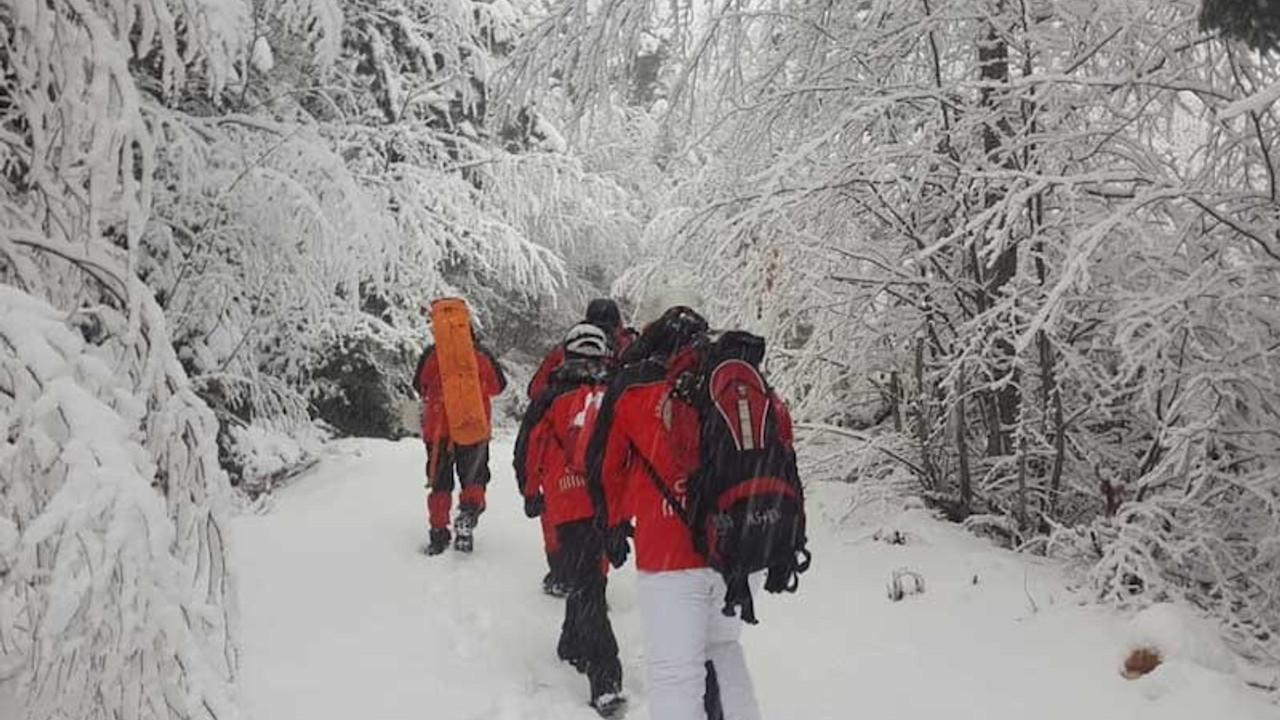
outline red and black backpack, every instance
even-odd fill
[[[696,547],[707,557],[709,564],[723,575],[727,586],[724,612],[728,617],[740,613],[744,622],[756,623],[748,576],[767,570],[766,591],[795,592],[799,575],[809,568],[811,556],[806,547],[804,497],[790,438],[783,438],[776,397],[759,369],[765,353],[764,338],[742,331],[727,331],[697,347],[698,360],[692,369],[675,378],[673,393],[697,409],[700,427],[698,468],[688,482],[684,518],[692,530]]]

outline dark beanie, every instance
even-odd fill
[[[621,316],[617,304],[610,298],[598,298],[590,301],[586,311],[585,321],[611,333],[616,331],[621,324]]]
[[[696,337],[708,331],[708,324],[702,316],[686,306],[674,306],[665,311],[662,316],[646,326],[640,337],[635,344],[640,352],[649,357],[665,357],[694,341]]]

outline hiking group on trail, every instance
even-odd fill
[[[624,566],[634,542],[650,712],[652,720],[759,720],[760,712],[740,641],[742,624],[756,624],[753,591],[794,592],[809,563],[802,486],[797,473],[789,412],[763,377],[764,339],[741,331],[712,332],[703,316],[685,306],[672,307],[638,333],[624,326],[616,303],[599,298],[542,361],[526,390],[529,400],[516,441],[513,467],[527,517],[540,519],[548,566],[543,591],[566,599],[557,655],[588,678],[591,706],[604,717],[616,716],[626,708],[618,644],[609,619],[606,591],[608,569]],[[470,552],[474,527],[485,503],[492,398],[507,385],[500,365],[478,342],[462,301],[449,298],[428,305],[436,344],[424,354],[415,378],[423,400],[423,436],[427,449],[429,554],[439,554],[449,543],[448,519],[455,470],[461,487],[455,548]]]

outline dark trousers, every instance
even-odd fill
[[[544,546],[550,576],[555,583],[560,583],[559,567],[555,557],[558,546],[558,536],[556,527],[548,521],[548,515],[544,512],[540,517],[540,526],[543,534]]]
[[[558,646],[558,655],[588,676],[593,699],[603,694],[620,692],[622,676],[618,645],[608,617],[606,598],[606,579],[602,565],[603,537],[589,518],[562,524],[557,527],[558,551],[554,557],[561,579],[569,585],[570,590],[565,603],[565,615]]]
[[[427,473],[429,490],[427,500],[429,525],[433,528],[443,528],[448,526],[455,479],[461,484],[459,499],[459,511],[474,518],[484,511],[486,487],[490,479],[488,442],[465,446],[456,446],[445,440],[435,444],[427,443]]]
[[[721,702],[718,682],[715,671],[714,664],[709,660],[705,663],[707,672],[706,685],[704,697],[704,707],[708,720],[725,720],[724,711]]]

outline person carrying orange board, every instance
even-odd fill
[[[564,361],[550,375],[544,389],[526,412],[515,447],[514,462],[517,483],[524,500],[526,516],[541,518],[554,528],[559,550],[553,557],[556,573],[568,587],[564,618],[556,654],[586,675],[590,685],[590,705],[603,717],[613,717],[627,704],[621,693],[622,670],[618,655],[618,647],[607,613],[603,532],[595,525],[595,504],[586,486],[586,447],[611,372],[612,350],[608,336],[596,325],[582,323],[571,328],[564,342]]]
[[[464,300],[444,298],[422,306],[423,314],[429,318],[435,342],[427,347],[420,359],[415,374],[415,386],[423,400],[422,435],[427,451],[427,507],[429,534],[426,554],[441,554],[453,538],[455,550],[470,552],[473,547],[473,532],[480,514],[484,511],[486,487],[490,478],[488,446],[492,413],[491,398],[504,390],[507,383],[503,370],[491,353],[477,341]],[[458,513],[454,521],[455,539],[450,536],[449,521],[455,477],[460,485]]]

